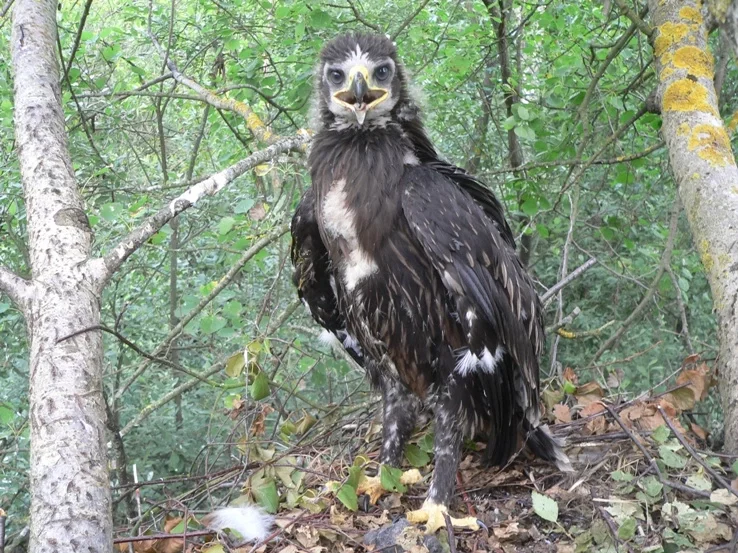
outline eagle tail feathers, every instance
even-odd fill
[[[526,445],[537,457],[555,464],[561,471],[568,472],[573,472],[573,468],[570,461],[563,450],[564,445],[564,440],[553,436],[548,426],[544,424],[539,426],[527,428],[527,433]],[[524,423],[524,427],[529,425]]]

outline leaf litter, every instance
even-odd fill
[[[561,387],[550,387],[542,394],[548,421],[556,435],[567,438],[567,452],[578,472],[568,476],[522,452],[502,471],[482,464],[483,442],[468,441],[459,469],[456,496],[449,511],[456,516],[475,516],[487,526],[478,532],[441,530],[433,537],[403,519],[406,512],[421,505],[432,473],[432,434],[427,427],[415,435],[408,446],[403,471],[376,464],[381,428],[374,419],[373,400],[336,420],[322,420],[302,410],[288,415],[274,438],[267,436],[275,410],[268,400],[237,402],[224,417],[251,421],[238,447],[246,462],[214,478],[203,474],[204,483],[184,494],[186,498],[155,512],[139,532],[144,535],[131,539],[129,528],[120,528],[117,550],[139,553],[220,552],[286,553],[437,552],[571,553],[728,551],[735,545],[738,522],[738,460],[705,451],[707,432],[688,416],[715,383],[708,365],[689,358],[667,393],[646,395],[621,403],[611,403],[604,388],[594,381],[579,383],[581,377],[567,367]],[[213,493],[216,480],[218,489],[232,490],[230,504],[254,503],[276,516],[274,529],[264,544],[240,544],[238,534],[209,534],[200,521],[208,513],[197,509],[204,492]],[[604,382],[609,390],[621,377]]]

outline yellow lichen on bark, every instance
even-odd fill
[[[734,112],[729,121],[727,124],[727,128],[728,132],[732,133],[735,132],[736,128],[738,128],[738,111],[737,111],[735,112]]]
[[[689,27],[687,24],[681,23],[666,22],[658,28],[658,36],[654,42],[654,55],[660,57],[672,46],[683,40],[689,32]]]
[[[684,78],[671,83],[664,92],[662,103],[664,112],[681,112],[698,111],[708,113],[717,117],[718,114],[715,108],[709,103],[708,96],[708,92],[705,86],[688,78]]]
[[[673,63],[675,67],[685,69],[694,76],[712,79],[714,74],[714,60],[711,54],[695,46],[685,46],[678,49],[673,56]]]
[[[694,24],[702,24],[703,21],[702,16],[699,10],[693,7],[685,6],[679,10],[679,17]]]
[[[690,133],[691,129],[688,123],[685,122],[680,124],[677,128],[677,135],[682,136],[686,135]]]
[[[706,124],[697,124],[692,131],[688,143],[688,149],[697,153],[699,157],[707,161],[713,165],[722,167],[734,163],[730,144],[730,140],[726,132],[722,127]]]

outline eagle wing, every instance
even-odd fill
[[[495,207],[490,214],[467,189],[459,185],[444,171],[440,171],[431,163],[408,168],[403,177],[403,213],[414,235],[433,265],[450,295],[454,298],[459,322],[464,330],[469,352],[481,360],[485,354],[493,356],[507,352],[513,364],[505,369],[514,372],[505,378],[507,386],[514,388],[518,405],[526,414],[529,422],[538,425],[538,394],[539,371],[538,360],[544,341],[542,309],[532,282],[516,254],[507,224],[503,224],[502,212]],[[505,351],[488,349],[500,345]]]
[[[339,340],[342,345],[357,363],[364,365],[364,355],[358,343],[347,330],[345,320],[339,309],[336,289],[328,252],[321,238],[315,212],[315,192],[311,186],[304,194],[296,210],[291,223],[291,235],[292,239],[291,258],[294,269],[292,280],[298,291],[298,295],[309,310],[315,321]]]

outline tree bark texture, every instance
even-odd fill
[[[98,331],[79,334],[72,339],[60,341],[63,337],[100,323],[99,288],[90,276],[86,263],[90,253],[92,235],[76,184],[68,149],[61,101],[60,76],[56,56],[56,0],[15,0],[12,39],[12,62],[14,75],[15,129],[26,207],[32,274],[32,290],[25,309],[30,341],[30,391],[31,463],[30,471],[31,519],[30,551],[34,553],[83,551],[107,553],[112,550],[112,526],[109,481],[105,445],[105,412],[102,391],[102,340]]]
[[[656,31],[653,35],[653,47],[659,83],[657,92],[663,120],[662,132],[668,149],[671,165],[696,246],[699,252],[711,287],[715,311],[718,317],[720,387],[724,412],[726,449],[738,453],[738,172],[729,139],[718,111],[718,101],[713,83],[714,61],[707,44],[707,30],[697,2],[678,0],[650,0],[650,11]]]

